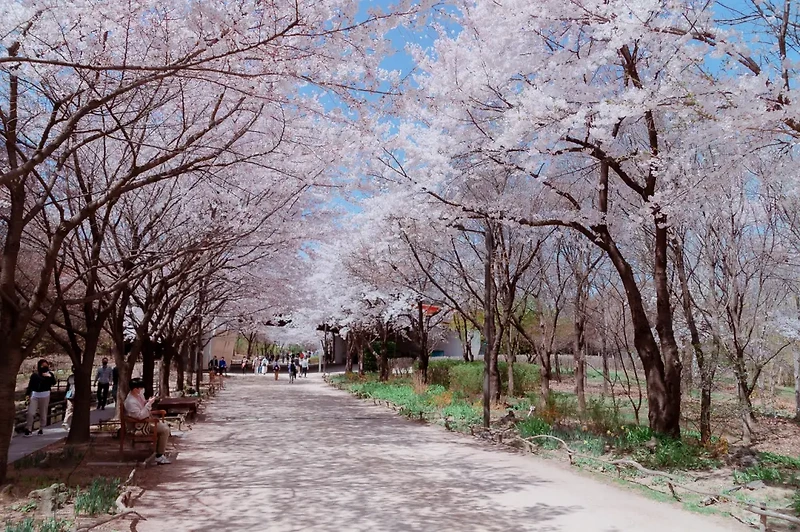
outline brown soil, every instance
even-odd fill
[[[94,479],[102,477],[126,480],[137,462],[143,461],[151,454],[151,450],[142,444],[133,449],[127,445],[123,456],[119,450],[119,442],[111,432],[93,434],[91,444],[84,446],[66,449],[63,442],[56,443],[17,462],[9,468],[8,480],[11,486],[0,499],[0,524],[20,521],[28,517],[43,518],[30,505],[29,492],[59,483],[65,484],[69,489],[69,499],[55,516],[61,519],[75,521],[74,508],[74,497],[77,489],[87,487]],[[78,524],[96,521],[99,517],[77,517]]]

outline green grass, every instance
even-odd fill
[[[5,532],[36,532],[34,527],[35,523],[33,518],[27,518],[22,521],[15,523],[6,523],[5,528]]]
[[[101,477],[93,480],[88,489],[79,489],[76,496],[74,505],[76,515],[82,515],[95,516],[110,513],[114,509],[115,501],[119,493],[120,481],[118,478],[110,479]]]
[[[800,458],[792,457],[769,452],[763,452],[758,455],[759,464],[751,467],[739,470],[734,472],[734,480],[740,484],[745,484],[753,481],[760,480],[769,485],[778,486],[792,486],[800,488]]]
[[[66,519],[50,518],[44,521],[39,525],[38,532],[66,532],[72,529],[74,523],[71,521]]]

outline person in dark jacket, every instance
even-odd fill
[[[48,361],[44,359],[40,359],[37,364],[37,371],[30,378],[28,386],[26,390],[26,394],[30,399],[27,416],[27,423],[25,433],[26,438],[31,436],[35,416],[37,412],[39,413],[40,427],[38,434],[43,434],[43,428],[47,425],[51,386],[56,385],[56,378],[50,370]]]

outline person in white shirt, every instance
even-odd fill
[[[300,354],[301,358],[300,363],[303,377],[307,379],[307,375],[309,366],[309,355],[307,354]]]
[[[155,400],[155,396],[146,401],[144,394],[144,383],[142,379],[135,378],[130,381],[130,391],[124,402],[124,407],[126,416],[143,421],[151,417],[152,411],[152,405]],[[164,453],[170,433],[169,426],[160,421],[157,424],[156,463],[160,465],[169,464],[170,462],[164,455]]]

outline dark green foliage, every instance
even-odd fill
[[[449,371],[449,389],[465,394],[467,396],[477,396],[481,395],[483,388],[484,370],[483,363],[479,362],[472,362],[466,363],[462,363],[452,366]]]
[[[632,458],[646,467],[665,470],[693,470],[708,469],[719,465],[719,460],[713,457],[706,449],[701,446],[659,435],[656,435],[655,448],[639,448],[633,451]]]
[[[792,508],[795,514],[799,516],[800,516],[800,490],[794,492],[794,494],[792,500]]]
[[[430,360],[428,368],[428,383],[441,385],[449,389],[450,387],[450,369],[465,362],[455,359],[439,359],[437,360]],[[415,367],[418,368],[418,362]]]
[[[436,361],[435,378],[431,378],[431,371],[429,367],[429,382],[443,385],[455,392],[460,392],[467,396],[477,396],[482,395],[484,374],[484,365],[483,361],[465,362],[454,360],[447,361]],[[514,392],[516,396],[524,396],[538,386],[540,377],[538,366],[518,363],[514,367],[513,371],[514,377]],[[508,384],[508,367],[506,362],[499,362],[499,370],[502,389],[507,392]],[[446,368],[447,376],[443,375]]]
[[[783,483],[784,479],[780,470],[774,467],[759,465],[758,465],[740,470],[734,472],[734,479],[737,483],[742,484],[757,480],[761,480],[767,484],[779,484]]]
[[[760,452],[757,459],[763,464],[768,464],[785,469],[800,471],[800,458],[792,457],[769,452]]]
[[[33,518],[27,518],[22,521],[15,523],[7,523],[5,527],[5,532],[35,532],[34,523]]]
[[[66,532],[72,529],[73,525],[72,521],[66,519],[54,518],[49,518],[42,521],[37,524],[33,518],[27,518],[22,521],[15,523],[6,523],[5,528],[5,532]]]
[[[516,363],[513,368],[514,386],[514,396],[523,396],[530,392],[536,390],[540,382],[540,373],[539,366],[531,364]],[[500,366],[501,379],[504,390],[507,390],[508,382],[507,363],[501,361]]]
[[[550,434],[552,429],[551,425],[541,418],[537,417],[531,417],[517,423],[517,428],[523,438],[540,435],[546,435]]]
[[[374,353],[370,349],[366,349],[363,356],[364,364],[364,372],[378,372],[378,362],[377,358]]]
[[[79,490],[75,499],[75,511],[76,515],[82,515],[95,516],[109,513],[114,507],[116,499],[119,493],[120,479],[101,478],[94,479],[87,490]]]
[[[742,485],[752,481],[760,480],[769,485],[786,485],[800,487],[800,459],[792,457],[769,452],[761,452],[758,456],[758,465],[743,469],[734,472],[734,480]]]
[[[612,442],[614,448],[621,452],[628,452],[644,446],[653,438],[653,432],[649,427],[637,425],[625,425],[620,427],[619,431],[615,432],[615,436]]]
[[[545,419],[549,424],[558,423],[564,420],[577,418],[578,411],[577,398],[573,395],[556,391],[551,391],[545,404],[540,410],[540,416]]]
[[[589,425],[594,431],[602,433],[609,431],[613,431],[622,425],[618,406],[614,403],[608,404],[602,398],[594,399],[590,398],[587,403],[586,416],[586,420]]]

